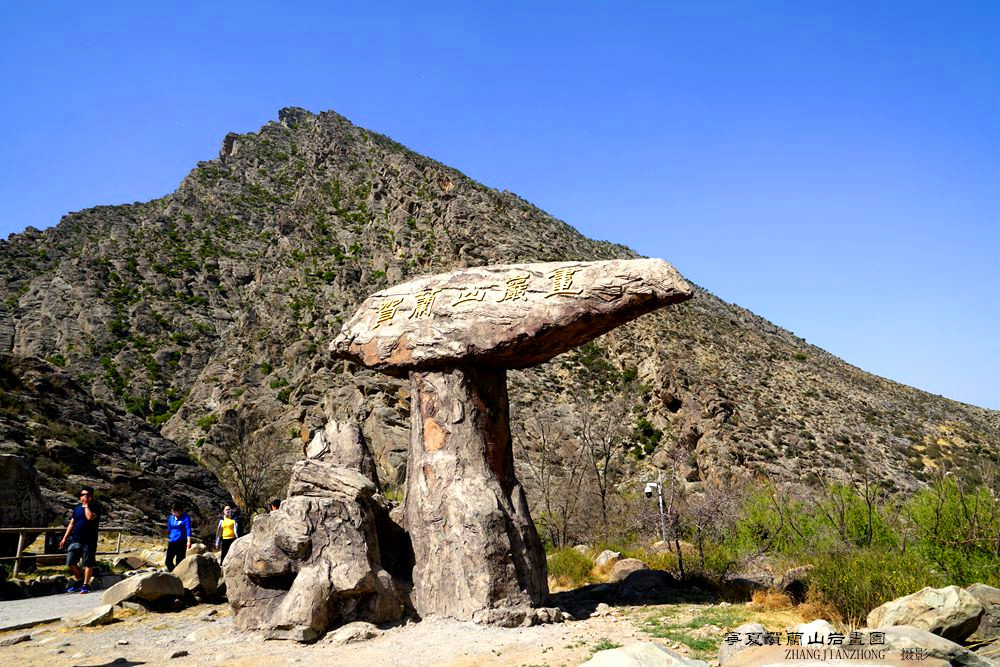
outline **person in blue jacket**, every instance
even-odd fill
[[[191,529],[190,518],[178,500],[171,504],[171,515],[168,519],[168,544],[166,556],[166,567],[168,572],[172,572],[176,566],[186,557],[186,552],[191,546]]]

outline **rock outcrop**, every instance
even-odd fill
[[[423,278],[385,289],[367,298],[330,346],[331,352],[383,372],[405,377],[411,372],[473,365],[501,369],[519,369],[537,365],[656,309],[692,298],[694,289],[664,260],[640,259],[526,264],[476,267]]]
[[[25,457],[0,453],[0,528],[33,527],[47,526],[49,513],[41,492],[36,471]],[[0,534],[0,556],[13,556],[16,551],[19,538],[17,534]],[[37,536],[29,534],[24,544],[29,544]]]
[[[181,446],[161,436],[154,427],[139,418],[95,397],[67,370],[39,359],[7,356],[0,352],[0,458],[12,454],[27,460],[38,474],[19,472],[16,478],[0,479],[0,522],[7,526],[7,511],[19,517],[20,525],[48,525],[52,514],[67,521],[82,484],[96,487],[96,498],[103,508],[102,526],[122,526],[138,534],[159,533],[165,512],[173,499],[180,499],[189,509],[196,534],[214,532],[215,524],[211,520],[223,505],[233,502],[215,475],[200,465]]]
[[[372,481],[379,489],[379,480],[372,454],[359,427],[349,423],[340,423],[331,419],[315,435],[305,449],[306,458],[319,460],[340,467],[356,470]]]
[[[401,617],[405,604],[391,575],[382,567],[377,528],[378,510],[373,482],[358,472],[310,459],[294,465],[287,497],[278,510],[256,519],[252,532],[234,542],[223,565],[228,599],[234,611],[236,628],[262,630],[270,637],[312,642],[332,627],[354,621],[380,623]]]

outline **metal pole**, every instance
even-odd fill
[[[662,472],[660,472],[657,485],[660,515],[661,537],[662,540],[665,544],[667,540],[665,511],[662,484]]]
[[[24,546],[25,534],[22,530],[19,534],[18,544],[15,559],[13,571],[13,576],[15,577],[19,575],[21,562],[21,557]]]

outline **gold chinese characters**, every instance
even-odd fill
[[[374,330],[393,321],[405,300],[413,299],[413,305],[407,319],[432,318],[434,309],[441,310],[467,303],[487,302],[487,297],[491,292],[496,295],[494,303],[521,301],[527,302],[531,278],[530,274],[516,274],[505,279],[501,285],[466,288],[458,291],[453,300],[441,302],[438,297],[443,288],[428,288],[416,294],[387,298],[377,304],[374,318],[369,329]],[[544,294],[544,298],[558,296],[571,297],[582,296],[584,289],[574,284],[574,277],[580,270],[579,268],[561,267],[546,275],[548,291]]]

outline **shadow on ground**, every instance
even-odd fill
[[[549,604],[563,609],[578,619],[585,619],[594,614],[598,605],[602,603],[614,606],[641,606],[655,604],[699,603],[714,604],[731,597],[723,594],[713,582],[698,578],[680,582],[669,573],[661,570],[644,569],[632,573],[620,582],[588,585],[576,589],[549,595]]]

